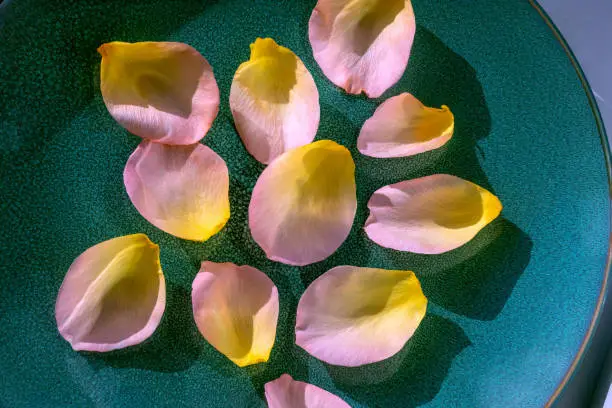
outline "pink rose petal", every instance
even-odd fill
[[[495,195],[475,184],[455,176],[444,174],[436,174],[383,187],[374,193],[368,203],[370,214],[364,229],[370,239],[382,246],[398,250],[424,254],[440,254],[457,248],[467,243],[483,228],[498,216],[502,209],[502,204]]]
[[[116,238],[100,243],[88,249],[75,259],[68,271],[60,288],[55,307],[55,315],[59,332],[71,345],[74,350],[83,350],[105,352],[126,347],[140,343],[152,335],[159,323],[165,308],[166,299],[165,282],[159,260],[159,248],[143,234],[135,234]]]
[[[251,46],[251,58],[239,66],[235,74],[230,93],[230,106],[237,129],[248,151],[259,161],[266,164],[287,150],[313,142],[318,128],[320,111],[318,90],[310,73],[299,58],[290,50],[277,44],[274,40],[258,38]]]
[[[229,198],[229,174],[224,160],[211,149],[198,143],[185,146],[177,146],[165,145],[143,140],[129,158],[124,171],[124,181],[127,192],[132,202],[141,215],[154,225],[168,233],[184,239],[199,241],[205,241],[222,229],[230,217]]]
[[[211,126],[218,112],[219,106],[219,90],[211,67],[207,61],[198,51],[186,44],[173,42],[140,42],[136,43],[110,42],[99,47],[98,52],[102,55],[101,72],[101,90],[103,98],[109,112],[118,123],[131,132],[140,137],[167,144],[183,145],[192,144],[202,139]]]
[[[338,266],[328,271],[315,280],[306,290],[299,301],[296,319],[296,344],[315,357],[330,364],[351,367],[377,362],[390,357],[399,352],[415,331],[426,313],[427,301],[421,289],[420,283],[413,272],[348,266]]]
[[[378,107],[373,116],[364,123],[359,136],[357,145],[360,152],[364,155],[381,158],[401,157],[413,155],[438,148],[448,142],[452,136],[454,128],[454,117],[448,107],[444,106],[440,109],[426,107],[417,99],[408,92],[397,96],[391,97]]]
[[[295,381],[289,374],[284,374],[279,378],[265,384],[265,393],[267,402],[269,408],[351,408],[348,404],[339,397],[319,387],[300,381]]]
[[[309,23],[309,37],[315,59],[326,76],[336,85],[353,94],[364,92],[371,98],[378,97],[399,80],[406,68],[412,45],[416,27],[413,9],[409,0],[319,0],[311,16]]]
[[[199,330],[206,340],[219,351],[240,367],[267,361],[275,340],[279,308],[278,290],[272,281],[262,272],[250,266],[240,266],[230,263],[204,262],[192,285],[192,301],[194,318]]]
[[[255,186],[249,208],[249,225],[254,239],[265,252],[269,259],[292,265],[306,265],[323,260],[335,252],[347,238],[350,232],[357,208],[355,178],[354,174],[355,168],[350,152],[344,147],[332,141],[322,140],[288,151],[272,162],[262,173]]]

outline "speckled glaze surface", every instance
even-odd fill
[[[14,0],[0,7],[0,310],[0,407],[123,407],[148,406],[219,407],[264,407],[263,384],[286,373],[335,393],[355,407],[540,407],[550,399],[571,365],[588,330],[604,278],[609,232],[609,191],[605,159],[594,115],[577,73],[555,35],[528,1],[480,0],[470,2],[413,0],[418,27],[409,66],[401,81],[378,99],[350,96],[330,83],[313,60],[307,37],[307,21],[316,1],[215,0],[205,1],[68,1]],[[250,237],[246,210],[254,183],[264,167],[246,152],[235,130],[227,101],[234,71],[249,55],[249,44],[257,37],[269,36],[295,52],[311,71],[321,95],[321,125],[316,139],[332,139],[350,148],[355,160],[359,205],[352,233],[336,254],[322,262],[299,269],[269,261]],[[124,131],[108,114],[100,95],[98,45],[110,41],[184,41],[200,51],[212,63],[221,93],[220,113],[203,142],[225,158],[230,171],[231,219],[223,231],[204,244],[188,242],[167,235],[146,222],[131,205],[120,177],[127,159],[140,140]],[[397,356],[383,362],[355,369],[327,366],[294,345],[295,306],[304,288],[324,271],[341,264],[415,270],[431,303],[420,329]],[[161,260],[168,286],[167,311],[157,332],[144,344],[104,355],[74,352],[58,334],[52,310],[59,286],[72,260],[87,248],[105,239],[143,231],[161,247]],[[439,256],[414,255],[381,248],[369,241],[363,232],[368,197],[380,186],[434,173],[450,173],[482,185],[500,197],[505,206],[502,216],[464,247]],[[252,265],[269,275],[279,288],[281,308],[276,343],[269,362],[240,370],[202,339],[191,316],[190,285],[203,260]],[[456,135],[445,147],[412,158],[375,160],[358,154],[356,140],[360,127],[384,99],[408,90],[429,106],[449,105],[456,117]]]

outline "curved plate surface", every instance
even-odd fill
[[[201,1],[67,1],[15,0],[0,9],[0,235],[0,378],[0,405],[7,407],[55,406],[104,407],[165,406],[204,407],[264,407],[263,384],[286,372],[337,394],[356,407],[540,407],[548,401],[569,370],[588,331],[605,277],[609,230],[609,192],[606,163],[594,112],[570,59],[548,25],[527,1],[483,0],[469,2],[413,0],[418,25],[411,60],[403,79],[378,100],[349,96],[328,81],[314,61],[307,37],[307,21],[316,1],[217,0]],[[263,167],[247,153],[235,131],[227,99],[234,71],[249,55],[249,44],[257,37],[269,36],[298,54],[314,76],[321,97],[321,123],[317,139],[332,139],[350,148],[357,166],[359,208],[352,234],[338,252],[323,262],[299,269],[268,261],[249,235],[247,211],[251,190]],[[99,93],[99,44],[110,41],[184,41],[199,50],[212,63],[221,93],[220,113],[204,142],[228,161],[232,216],[223,231],[203,245],[175,239],[147,223],[132,206],[122,184],[123,166],[140,139],[126,133],[108,114]],[[421,327],[400,354],[384,362],[356,370],[327,366],[293,345],[294,308],[305,287],[327,269],[341,264],[415,270],[431,303]],[[168,288],[167,311],[157,332],[146,344],[103,355],[74,352],[57,332],[53,312],[57,291],[72,260],[88,247],[109,238],[143,231],[159,245]],[[418,256],[376,247],[362,232],[368,197],[382,185],[439,172],[454,174],[484,186],[500,197],[505,206],[502,216],[465,246],[441,256]],[[241,370],[209,346],[199,334],[191,316],[190,286],[202,260],[249,264],[267,273],[280,289],[281,309],[276,343],[269,363]],[[408,90],[429,106],[449,105],[456,117],[455,137],[443,148],[411,158],[382,160],[359,155],[355,144],[360,127],[384,99]]]

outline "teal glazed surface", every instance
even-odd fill
[[[217,0],[203,1],[69,1],[15,0],[0,8],[0,156],[0,407],[177,407],[264,407],[263,384],[286,372],[335,393],[355,407],[540,407],[549,400],[572,364],[587,333],[604,279],[609,231],[609,192],[606,163],[593,111],[574,67],[550,28],[526,0],[481,0],[469,2],[413,0],[418,27],[409,66],[401,81],[378,99],[351,96],[330,84],[314,61],[307,37],[307,21],[316,1]],[[269,261],[251,238],[247,224],[247,208],[252,188],[263,167],[246,152],[235,130],[227,101],[234,71],[249,55],[249,44],[257,37],[269,36],[295,52],[312,72],[321,97],[321,123],[317,138],[334,140],[350,148],[356,164],[359,206],[352,234],[336,254],[322,262],[299,269]],[[224,158],[230,169],[232,218],[223,230],[206,243],[192,243],[169,236],[147,223],[132,206],[121,182],[123,166],[140,139],[127,133],[108,115],[99,92],[99,44],[110,41],[184,41],[199,50],[212,63],[221,93],[220,113],[204,142]],[[356,369],[327,366],[294,345],[295,307],[306,286],[327,269],[341,264],[415,270],[430,301],[426,318],[401,353],[384,362]],[[142,231],[161,247],[161,259],[168,286],[167,310],[158,331],[143,345],[102,355],[74,352],[56,331],[54,301],[68,265],[85,249],[106,239]],[[441,256],[425,256],[386,250],[370,242],[362,231],[368,197],[380,186],[434,173],[450,173],[482,185],[500,197],[505,206],[501,217],[465,246]],[[281,307],[276,343],[269,362],[241,370],[213,349],[199,334],[191,316],[190,285],[203,260],[253,265],[268,274],[279,288]],[[449,105],[456,117],[454,139],[440,149],[410,158],[381,160],[361,156],[355,146],[360,127],[384,99],[407,90],[430,106]]]

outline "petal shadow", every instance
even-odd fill
[[[191,296],[187,290],[171,282],[167,282],[167,299],[166,310],[161,323],[157,330],[150,339],[140,344],[128,348],[107,353],[97,353],[81,352],[95,368],[102,368],[106,366],[117,368],[137,368],[161,372],[179,372],[188,369],[199,357],[202,347],[201,337],[195,325],[191,311]]]
[[[457,249],[438,255],[423,255],[397,251],[373,245],[370,249],[370,257],[376,264],[382,262],[386,268],[410,269],[414,271],[421,282],[424,294],[432,302],[454,313],[478,320],[494,320],[503,309],[517,282],[529,263],[533,244],[528,235],[511,222],[502,217],[495,220],[478,233],[472,240]]]
[[[331,137],[350,148],[355,161],[358,201],[358,208],[352,233],[346,242],[334,255],[323,262],[303,268],[302,278],[306,286],[329,268],[341,264],[355,264],[357,259],[363,263],[357,266],[414,270],[422,283],[425,294],[431,301],[459,314],[478,319],[492,320],[501,312],[517,281],[529,262],[532,245],[531,239],[515,225],[501,218],[485,228],[472,240],[465,245],[452,251],[434,256],[401,252],[381,247],[370,241],[361,229],[369,212],[366,205],[373,192],[384,185],[438,173],[451,174],[473,182],[496,194],[480,163],[487,160],[479,152],[478,140],[488,137],[491,127],[491,119],[482,88],[475,71],[464,58],[455,53],[424,27],[418,25],[411,60],[403,77],[379,102],[395,94],[408,91],[429,106],[449,105],[455,115],[455,132],[450,141],[439,149],[404,158],[379,159],[360,155],[355,145],[359,130],[357,125],[333,106],[325,106],[322,115],[333,115],[332,119],[346,130],[340,135],[322,126],[320,137]]]
[[[289,287],[285,287],[286,282],[279,282],[277,286],[279,290],[284,296],[280,296],[280,310],[275,343],[268,362],[247,367],[245,369],[257,393],[263,398],[264,396],[264,385],[268,382],[275,380],[285,373],[289,373],[294,379],[307,382],[308,380],[308,355],[300,348],[295,343],[295,311],[297,307],[298,299],[288,292]]]
[[[402,350],[390,358],[380,362],[358,367],[345,367],[325,365],[335,385],[354,399],[367,406],[386,407],[415,407],[430,401],[437,395],[455,357],[471,344],[463,330],[454,323],[437,315],[427,314],[412,338],[407,343]]]
[[[465,249],[464,254],[459,254],[451,260],[450,265],[437,270],[433,268],[429,271],[419,274],[423,290],[428,299],[450,311],[472,318],[482,320],[493,320],[501,312],[517,282],[529,262],[533,245],[532,240],[514,224],[502,218],[497,220],[481,231]]]

